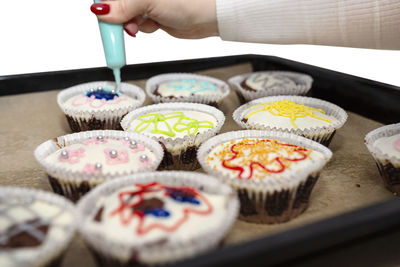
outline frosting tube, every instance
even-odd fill
[[[105,57],[108,68],[112,69],[115,79],[117,86],[117,90],[119,93],[121,80],[120,75],[120,69],[126,64],[125,49],[124,43],[123,28],[122,24],[112,24],[108,23],[98,20],[99,27],[101,35]],[[94,0],[95,3],[99,3],[101,0]]]

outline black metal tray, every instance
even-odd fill
[[[300,262],[306,263],[311,257],[327,255],[331,255],[333,251],[347,249],[362,243],[373,242],[374,239],[390,236],[394,233],[400,233],[397,229],[400,224],[400,201],[394,199],[349,212],[290,230],[282,232],[248,242],[224,247],[175,265],[178,266],[246,266],[295,265]],[[305,64],[271,56],[255,55],[240,55],[235,56],[220,57],[153,63],[130,65],[123,68],[122,75],[123,80],[145,79],[157,74],[171,72],[191,72],[245,63],[250,63],[254,71],[261,70],[286,70],[302,72],[311,75],[314,79],[313,87],[309,95],[338,104],[345,109],[385,124],[400,122],[400,88],[390,85],[329,70]],[[106,79],[113,80],[112,73],[106,68],[92,68],[86,69],[5,76],[0,76],[0,96],[59,89],[68,87],[79,83]],[[396,242],[389,238],[390,242]]]

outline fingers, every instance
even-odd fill
[[[159,29],[160,25],[156,22],[150,19],[145,19],[141,16],[138,16],[128,22],[124,24],[124,28],[127,33],[132,36],[135,37],[137,32],[140,31],[147,33],[151,33]]]
[[[150,19],[147,20],[143,22],[143,23],[139,25],[139,29],[141,32],[148,33],[152,33],[159,29],[160,25],[156,22]]]
[[[135,19],[132,20],[124,24],[124,28],[127,33],[131,36],[133,37],[137,37],[136,36],[137,31],[138,33],[139,27],[137,24]]]
[[[149,8],[149,3],[154,0],[124,0],[112,1],[102,0],[102,2],[91,5],[91,11],[96,14],[98,18],[106,22],[113,23],[125,23],[138,16],[146,13]]]

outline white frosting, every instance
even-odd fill
[[[166,194],[167,190],[163,188],[161,184],[157,184],[152,187],[152,192],[142,194],[143,200],[155,198],[163,201],[163,209],[169,213],[169,216],[163,217],[157,217],[152,214],[148,214],[143,217],[142,225],[139,215],[135,215],[126,223],[122,222],[121,218],[127,218],[133,215],[133,208],[126,208],[120,213],[112,213],[119,209],[121,204],[119,196],[121,192],[133,192],[138,191],[141,189],[137,185],[122,188],[108,196],[104,196],[98,200],[92,215],[87,217],[84,227],[90,229],[92,233],[99,233],[109,242],[128,245],[133,248],[140,248],[148,245],[160,243],[161,244],[186,242],[191,239],[197,239],[200,243],[202,237],[211,231],[219,228],[227,215],[227,195],[222,195],[212,194],[196,191],[202,195],[195,198],[200,204],[194,204],[175,200]],[[131,205],[140,203],[140,197],[136,195],[129,198],[126,194],[124,200]],[[151,262],[155,255],[150,255],[150,258],[146,258],[145,250],[144,253],[137,255],[142,262]],[[103,209],[100,222],[94,220],[98,212],[103,206]],[[121,255],[128,259],[130,254]],[[183,219],[187,216],[186,220]]]
[[[251,176],[250,165],[250,161],[244,167],[243,163],[244,157],[239,157],[232,160],[228,161],[229,166],[240,166],[244,170],[241,176],[241,179],[245,180],[250,177],[253,179],[279,179],[286,176],[303,170],[311,166],[322,158],[324,158],[323,154],[314,150],[312,150],[304,160],[296,161],[290,161],[280,160],[287,167],[281,172],[277,173],[265,171],[260,167],[253,165],[253,173]],[[225,176],[234,179],[239,178],[240,171],[226,168],[222,165],[223,161],[231,158],[235,155],[232,153],[226,153],[231,146],[242,141],[243,139],[233,141],[225,142],[215,147],[208,153],[206,161],[208,165],[218,172],[222,173]],[[273,171],[277,171],[281,169],[281,167],[275,159],[279,156],[281,158],[288,158],[293,159],[302,157],[302,154],[295,153],[288,156],[287,150],[283,149],[279,149],[277,152],[273,152],[267,153],[268,152],[261,153],[255,158],[258,159],[261,157],[268,160],[271,163],[264,166],[266,168]],[[254,153],[254,148],[247,147],[249,148],[240,150],[245,156]],[[264,139],[250,138],[245,139],[253,141]]]
[[[28,228],[23,226],[23,223],[31,220],[40,219],[49,222],[49,228],[41,244],[33,247],[24,247],[12,249],[8,249],[0,250],[0,266],[29,266],[34,265],[35,259],[39,254],[45,251],[50,251],[52,247],[56,243],[63,242],[67,236],[68,232],[67,228],[73,221],[73,216],[69,211],[59,206],[39,200],[18,201],[13,199],[9,201],[0,200],[0,243],[5,242],[11,237],[12,233],[5,232],[10,227],[19,224],[19,231],[13,233],[15,235],[24,229],[26,229],[30,233],[36,234]]]
[[[152,136],[176,139],[177,138],[182,138],[189,135],[187,130],[182,129],[189,129],[191,135],[205,132],[214,127],[217,126],[217,121],[215,117],[207,113],[197,111],[187,110],[162,110],[156,112],[147,114],[147,115],[154,114],[160,114],[167,117],[176,117],[174,118],[169,118],[165,120],[168,124],[162,121],[160,121],[157,123],[146,122],[144,123],[137,118],[131,122],[129,126],[128,131],[132,131]],[[208,126],[212,124],[212,127],[198,128],[195,133],[195,127],[187,127],[187,123],[192,123],[195,121],[200,122],[199,126]],[[172,135],[161,134],[152,132],[157,125],[158,130],[171,132]],[[186,117],[191,119],[182,119],[182,115],[170,113],[181,112]],[[142,119],[149,120],[154,117],[149,116]],[[178,124],[179,120],[184,124]],[[175,130],[178,129],[179,131]]]
[[[157,91],[162,96],[185,97],[193,95],[219,95],[223,93],[221,89],[216,85],[210,82],[206,81],[190,79],[182,79],[180,80],[176,80],[164,82],[159,84]]]
[[[248,117],[247,122],[249,124],[258,124],[271,127],[272,128],[289,129],[287,130],[296,129],[292,123],[290,118],[288,117],[273,115],[270,110],[263,110]],[[312,116],[299,117],[294,120],[295,125],[301,130],[319,127],[327,127],[338,122],[338,120],[334,117],[318,111],[314,110],[313,114],[317,117],[330,120],[330,122],[312,117]],[[250,109],[249,109],[244,112],[243,117],[244,118],[249,114],[257,110],[263,109],[262,106]]]
[[[138,104],[139,100],[133,98],[125,94],[121,94],[118,98],[116,95],[113,100],[97,99],[94,96],[90,97],[86,96],[83,92],[82,94],[76,95],[66,100],[63,105],[65,109],[74,112],[84,112],[90,110],[97,111],[95,112],[105,111],[116,108],[128,108]]]
[[[269,73],[254,73],[247,78],[245,82],[249,87],[257,91],[264,90],[270,90],[275,88],[288,87],[296,87],[296,85],[294,81],[287,77],[281,74]]]
[[[96,138],[92,138],[77,144],[69,145],[49,155],[45,158],[45,161],[52,166],[70,171],[91,174],[104,173],[102,174],[128,173],[132,173],[137,171],[141,168],[150,164],[156,159],[156,155],[141,143],[137,142],[136,146],[131,146],[130,141],[123,139],[119,139],[103,138],[103,140],[99,140]],[[61,155],[63,151],[67,151],[68,157],[66,158]],[[111,150],[115,150],[118,154],[113,157]],[[96,164],[101,163],[101,168],[96,168]],[[141,155],[146,155],[147,159],[141,159]]]
[[[392,136],[379,138],[373,144],[373,146],[377,148],[383,152],[383,153],[387,154],[391,157],[395,157],[400,158],[400,133]]]

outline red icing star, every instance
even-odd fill
[[[168,232],[174,232],[189,219],[191,213],[201,215],[209,215],[213,210],[211,203],[200,193],[194,189],[189,187],[174,187],[162,185],[155,182],[148,184],[136,184],[139,189],[135,191],[128,191],[120,192],[118,197],[120,204],[118,208],[111,212],[110,216],[118,215],[122,224],[128,226],[134,218],[138,218],[139,222],[135,232],[139,235],[143,235],[154,229],[159,229]],[[137,208],[144,200],[146,195],[156,192],[160,192],[164,191],[164,196],[168,197],[170,194],[167,189],[186,190],[193,194],[198,198],[206,205],[206,210],[201,210],[189,207],[182,208],[182,216],[171,225],[169,226],[158,222],[152,223],[146,225],[146,217],[143,211]]]

